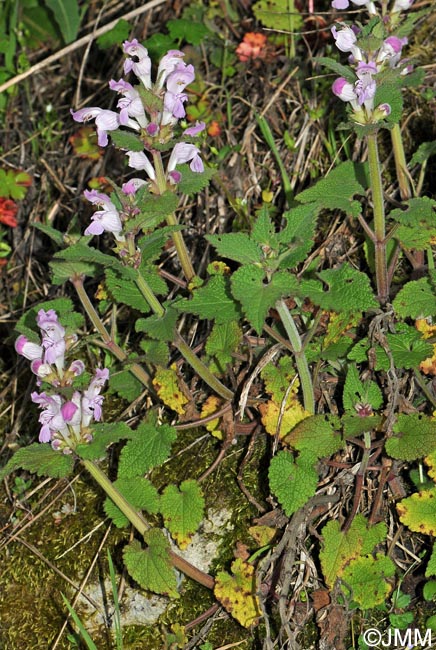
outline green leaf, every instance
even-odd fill
[[[238,321],[240,317],[240,311],[230,292],[228,278],[220,275],[215,275],[210,278],[206,285],[194,290],[192,298],[178,301],[175,305],[176,309],[185,313],[192,313],[204,319],[214,319],[216,323],[223,323],[231,321]]]
[[[380,554],[377,554],[376,558],[369,556],[356,558],[345,568],[342,577],[342,586],[343,590],[348,591],[353,601],[359,604],[362,610],[367,610],[377,606],[384,602],[392,590],[392,585],[386,579],[395,576],[395,566],[391,559]]]
[[[252,5],[252,10],[256,18],[266,27],[292,34],[298,30],[302,25],[302,17],[297,10],[293,0],[259,0]]]
[[[359,215],[362,209],[360,202],[351,200],[356,194],[360,195],[364,195],[364,189],[358,179],[358,175],[362,174],[361,166],[359,166],[350,161],[339,164],[327,176],[320,180],[312,187],[300,193],[295,197],[297,201],[304,203],[315,202],[321,209],[341,210],[350,215],[355,216]]]
[[[63,454],[61,452],[53,450],[49,444],[39,443],[35,443],[19,449],[0,472],[0,481],[9,474],[19,468],[26,470],[39,476],[47,476],[53,478],[63,478],[72,472],[74,464],[74,460],[72,456]]]
[[[172,236],[173,232],[182,230],[185,226],[165,226],[158,229],[151,233],[148,233],[139,239],[138,245],[142,253],[142,259],[150,263],[159,258],[163,247],[168,238]]]
[[[356,76],[353,71],[349,66],[345,66],[341,64],[335,59],[327,57],[315,57],[314,61],[331,70],[338,74],[340,77],[344,77],[349,82],[354,84],[356,80]]]
[[[96,266],[90,263],[74,261],[58,261],[54,260],[49,262],[49,266],[52,272],[52,283],[55,285],[61,285],[70,280],[74,276],[78,274],[89,277],[95,277],[96,273]]]
[[[424,277],[418,280],[408,282],[398,293],[394,299],[392,304],[397,314],[402,318],[425,318],[436,314],[436,295],[434,290],[430,283],[429,279]]]
[[[153,229],[169,215],[177,209],[178,201],[177,195],[169,191],[159,195],[148,193],[137,203],[141,211],[136,217],[130,219],[125,223],[124,232],[127,233],[141,229],[145,231],[148,229]],[[150,261],[147,257],[148,263]]]
[[[383,398],[381,390],[376,383],[370,380],[361,381],[358,371],[355,365],[350,365],[348,369],[344,387],[343,398],[343,406],[346,411],[354,411],[356,404],[369,405],[375,410],[379,409],[383,403]]]
[[[6,198],[10,198],[14,200],[22,200],[26,196],[28,189],[32,182],[31,176],[25,172],[21,171],[8,170],[0,169],[0,196]]]
[[[261,268],[254,265],[247,265],[239,268],[232,276],[232,292],[235,298],[240,301],[244,312],[250,323],[257,333],[261,333],[268,310],[275,305],[276,301],[280,298],[296,293],[297,281],[295,277],[284,271],[275,272],[270,282],[266,282],[265,273]]]
[[[348,438],[361,435],[365,432],[379,429],[383,419],[382,416],[371,415],[369,416],[361,416],[356,414],[348,413],[343,415],[341,419],[345,438]]]
[[[168,362],[170,354],[169,352],[168,345],[161,341],[148,340],[142,339],[140,342],[140,348],[144,351],[147,363],[150,363],[156,366],[165,366]]]
[[[196,46],[201,44],[205,36],[210,33],[206,26],[200,23],[181,18],[179,19],[171,20],[167,21],[166,25],[168,29],[171,38],[176,41],[180,41],[184,40],[188,43]]]
[[[319,477],[315,468],[316,456],[312,453],[308,453],[302,454],[294,461],[293,455],[287,451],[279,451],[271,461],[269,469],[269,481],[271,492],[277,497],[287,516],[291,515],[304,505],[315,493]]]
[[[141,43],[148,49],[149,55],[152,60],[158,60],[165,54],[170,50],[174,50],[178,49],[178,45],[169,35],[158,32],[154,34],[149,38]]]
[[[48,225],[42,223],[36,222],[31,222],[31,225],[42,232],[46,235],[60,247],[64,247],[64,237],[63,233]]]
[[[425,573],[426,577],[435,576],[436,576],[436,543],[434,543],[433,546],[431,555],[427,565],[426,571]]]
[[[205,346],[207,354],[214,357],[222,373],[226,370],[226,365],[233,361],[232,353],[236,351],[242,339],[242,331],[236,320],[224,323],[215,323]]]
[[[80,24],[79,6],[77,0],[45,0],[46,5],[52,12],[61,32],[65,44],[68,44],[75,40],[77,36]]]
[[[422,164],[428,160],[432,156],[436,155],[436,140],[432,141],[426,142],[420,144],[418,148],[415,152],[410,160],[409,166],[413,166],[417,164]]]
[[[180,488],[174,485],[168,485],[163,492],[161,498],[160,510],[164,518],[165,525],[168,529],[180,548],[184,549],[188,545],[204,516],[204,501],[199,484],[194,480],[185,480],[180,484]]]
[[[257,242],[252,240],[248,234],[240,232],[220,235],[207,235],[206,238],[214,247],[220,256],[225,257],[244,264],[260,262],[263,256],[261,248]]]
[[[198,193],[208,186],[211,179],[216,174],[216,169],[209,167],[205,167],[203,172],[199,173],[197,172],[193,172],[187,164],[177,165],[177,170],[182,173],[181,181],[178,183],[177,188],[179,193],[189,195]]]
[[[147,545],[147,549],[143,549],[139,541],[134,540],[125,547],[123,553],[124,562],[131,577],[144,589],[160,594],[164,594],[174,598],[178,598],[176,575],[172,566],[169,553],[170,547],[169,543],[162,532],[156,529],[152,529],[143,536]]]
[[[393,358],[395,366],[400,368],[411,369],[418,367],[423,360],[433,356],[433,345],[421,338],[421,333],[413,327],[409,326],[404,323],[400,323],[396,325],[397,333],[387,333],[386,336]]]
[[[132,270],[122,266],[122,265],[116,257],[103,253],[97,249],[93,248],[82,242],[77,242],[75,244],[55,253],[54,257],[57,260],[63,260],[77,262],[87,262],[93,264],[99,264],[105,267],[109,267],[117,269],[120,272]]]
[[[305,260],[309,251],[311,250],[315,236],[315,230],[318,214],[320,207],[316,204],[311,204],[297,206],[282,214],[286,224],[284,228],[278,235],[279,242],[287,245],[287,250],[280,250],[280,260],[278,268],[285,269],[292,269]]]
[[[283,401],[289,388],[290,383],[295,376],[296,372],[294,366],[292,358],[289,356],[282,356],[277,364],[269,363],[261,370],[261,377],[265,384],[265,389],[272,397],[275,402],[279,404]]]
[[[161,317],[155,314],[152,315],[147,318],[141,318],[136,321],[135,326],[135,330],[138,332],[145,332],[151,337],[161,341],[172,341],[174,337],[174,333],[179,312],[176,310],[177,305],[173,303],[162,303],[165,310],[165,314]]]
[[[394,209],[389,216],[401,225],[395,230],[394,236],[405,248],[410,249],[425,250],[429,245],[431,240],[436,237],[436,217],[435,210],[436,202],[428,197],[421,197],[407,200],[407,210]]]
[[[131,373],[129,369],[123,369],[123,370],[115,373],[111,373],[110,380],[110,391],[115,392],[124,399],[132,402],[143,392],[144,388],[143,384]]]
[[[356,344],[355,344],[348,354],[347,358],[358,363],[364,362],[368,362],[369,354],[371,349],[371,357],[374,362],[374,369],[378,371],[381,370],[388,370],[390,367],[390,361],[388,356],[384,350],[380,345],[370,345],[368,339],[362,339]]]
[[[78,455],[84,459],[93,460],[101,458],[105,456],[107,447],[121,440],[132,438],[136,436],[136,432],[131,429],[123,422],[115,423],[100,423],[94,424],[92,428],[94,437],[91,443],[87,444],[78,444],[75,450]]]
[[[310,280],[301,282],[300,294],[310,298],[315,304],[327,310],[332,310],[338,312],[347,311],[352,312],[365,311],[369,309],[376,308],[378,304],[375,298],[371,287],[369,278],[366,274],[355,269],[347,263],[338,268],[324,270],[317,274],[320,279],[329,286],[327,292],[321,283]]]
[[[100,36],[96,39],[97,45],[102,49],[108,49],[114,45],[118,45],[124,41],[128,39],[131,29],[130,23],[123,19],[120,19],[111,30]]]
[[[436,580],[426,582],[423,588],[423,596],[426,601],[430,601],[434,599],[436,596]],[[428,568],[429,564],[427,567]]]
[[[436,487],[416,493],[398,503],[397,508],[401,522],[409,527],[412,531],[436,537]]]
[[[130,132],[123,131],[118,129],[110,132],[110,135],[115,146],[121,149],[129,151],[140,152],[144,152],[144,145],[139,137]]]
[[[387,440],[386,445],[386,450],[389,455],[397,459],[412,461],[423,457],[430,453],[435,446],[436,434],[436,420],[421,414],[414,413],[410,414],[400,414],[393,428],[395,435]]]
[[[322,530],[322,534],[324,542],[320,555],[321,566],[327,586],[332,588],[337,578],[341,578],[345,568],[350,561],[362,554],[367,554],[371,552],[375,545],[382,541],[386,535],[386,528],[385,524],[378,524],[372,527],[367,527],[367,522],[364,516],[359,514],[353,520],[349,529],[345,532],[341,531],[340,523],[337,521],[329,521]]]
[[[121,452],[119,461],[118,476],[121,478],[129,478],[142,475],[154,467],[163,463],[169,456],[171,452],[171,447],[177,436],[176,430],[171,425],[159,425],[147,422],[139,425],[136,431],[136,437],[125,445]]]
[[[159,509],[159,504],[160,498],[156,489],[148,479],[141,477],[135,477],[131,478],[119,478],[112,484],[132,506],[138,510],[144,510],[151,514],[156,514]],[[104,508],[106,515],[112,519],[116,527],[121,528],[127,527],[130,524],[129,520],[115,504],[111,499],[107,497],[104,503]]]
[[[297,424],[290,433],[286,435],[283,441],[297,450],[302,451],[311,452],[317,458],[321,458],[329,456],[344,447],[344,442],[339,432],[340,428],[340,421],[338,417],[330,415],[321,414],[306,418]]]
[[[377,83],[377,87],[374,99],[374,106],[376,107],[382,104],[389,104],[391,111],[389,115],[385,117],[384,122],[388,125],[392,125],[399,122],[401,118],[403,110],[403,103],[402,92],[398,85],[398,81],[391,82],[380,79],[380,83]]]
[[[109,268],[105,269],[106,286],[116,301],[129,306],[141,312],[146,314],[151,311],[149,304],[145,299],[143,295],[136,285],[131,280],[127,280],[122,277],[116,272]]]

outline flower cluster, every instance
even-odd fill
[[[151,75],[152,64],[146,48],[135,39],[124,42],[123,49],[127,57],[124,63],[124,73],[133,72],[139,83],[133,85],[122,78],[117,81],[112,79],[109,83],[110,89],[118,93],[117,111],[109,110],[98,107],[90,107],[71,112],[75,121],[84,123],[94,118],[97,129],[98,144],[103,147],[108,144],[108,133],[118,130],[122,127],[133,131],[139,136],[138,141],[144,146],[144,151],[126,150],[129,166],[136,170],[141,170],[146,173],[151,191],[157,193],[156,178],[159,172],[156,171],[153,156],[160,148],[173,140],[178,121],[186,116],[185,105],[188,98],[184,88],[195,79],[194,67],[183,62],[184,53],[177,50],[171,50],[160,60],[154,84]],[[165,173],[169,188],[180,181],[182,175],[176,169],[176,165],[190,162],[191,171],[200,172],[204,171],[199,149],[188,140],[205,129],[205,123],[198,123],[184,131],[172,150]],[[122,232],[123,222],[129,216],[117,210],[111,201],[100,194],[85,193],[85,197],[103,209],[94,215],[92,225],[87,229],[86,234],[100,234],[104,231],[112,232],[119,241],[123,240]],[[141,179],[134,179],[126,192],[132,194],[145,182]]]
[[[398,13],[401,11],[409,9],[413,5],[414,0],[395,0],[391,12],[392,14]],[[369,13],[375,15],[377,12],[375,3],[371,0],[351,0],[352,5],[360,7],[365,6]],[[331,4],[332,7],[338,10],[344,10],[349,8],[350,4],[350,0],[334,0]]]
[[[351,82],[350,78],[340,77],[333,82],[332,89],[333,93],[343,101],[348,103],[352,110],[352,120],[360,124],[367,124],[376,123],[386,118],[391,112],[391,106],[387,103],[381,103],[375,106],[375,98],[378,85],[378,76],[384,69],[397,70],[398,75],[404,75],[411,71],[411,67],[406,60],[402,59],[402,47],[408,43],[407,37],[388,36],[382,41],[377,49],[366,50],[361,47],[358,37],[361,30],[354,26],[350,27],[341,23],[337,26],[333,26],[331,30],[337,48],[342,52],[349,53],[349,62],[354,68],[353,75],[355,80]],[[362,42],[372,43],[370,39]],[[362,1],[354,4],[364,4]]]
[[[109,377],[108,369],[97,369],[85,390],[80,391],[73,388],[73,380],[85,371],[85,364],[80,360],[73,360],[66,369],[65,356],[78,338],[74,336],[67,336],[65,329],[59,322],[56,312],[52,310],[45,311],[41,309],[37,315],[37,323],[41,333],[41,344],[31,342],[25,335],[19,336],[15,344],[17,353],[31,361],[31,369],[38,378],[38,386],[43,381],[53,387],[53,391],[39,393],[35,391],[31,393],[31,400],[41,408],[39,419],[41,426],[39,437],[39,442],[50,442],[53,448],[68,453],[79,443],[92,441],[92,434],[89,426],[93,419],[99,421],[102,416],[102,405],[104,398],[100,393]]]

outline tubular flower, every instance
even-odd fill
[[[94,118],[97,129],[98,139],[98,145],[103,147],[108,144],[108,139],[107,132],[118,129],[120,125],[120,116],[116,113],[114,111],[102,109],[98,107],[89,107],[75,111],[71,110],[71,115],[76,122],[86,122]]]
[[[129,160],[129,166],[137,170],[144,170],[147,174],[151,180],[155,180],[156,176],[154,168],[147,156],[144,152],[139,152],[127,151],[126,154]]]
[[[356,61],[362,61],[363,55],[360,49],[356,44],[357,40],[356,34],[352,28],[346,26],[338,30],[336,26],[334,26],[330,29],[335,40],[335,43],[338,49],[343,52],[350,52]]]
[[[148,120],[146,116],[139,92],[129,83],[122,79],[118,81],[112,80],[109,83],[109,88],[123,95],[118,101],[117,106],[120,110],[119,119],[121,125],[128,126],[138,129],[139,127],[146,128],[148,124]],[[138,124],[134,125],[133,121],[129,118],[133,118]]]
[[[124,64],[124,72],[127,73],[133,71],[147,89],[150,89],[152,85],[151,80],[151,60],[148,54],[148,50],[139,43],[137,39],[133,39],[132,41],[125,41],[123,44],[123,49],[125,53],[129,55]],[[136,61],[131,57],[135,57]]]
[[[370,14],[376,14],[376,8],[374,2],[370,0],[351,0],[352,3],[357,6],[365,6]],[[343,10],[348,9],[349,5],[350,5],[349,0],[334,0],[331,4],[332,7],[338,10]]]
[[[107,195],[94,190],[89,191],[85,190],[84,194],[85,198],[93,204],[103,208],[103,209],[94,213],[91,218],[92,222],[85,230],[85,235],[101,235],[104,231],[113,233],[116,239],[120,241],[125,241],[121,234],[122,230],[122,224],[118,210]]]
[[[176,69],[179,64],[183,62],[184,54],[183,52],[176,50],[169,50],[167,54],[163,56],[159,64],[157,74],[156,89],[159,90],[163,87],[168,76]]]
[[[179,143],[175,145],[170,157],[167,168],[167,173],[173,172],[177,164],[182,164],[191,161],[190,166],[191,170],[195,172],[200,172],[204,171],[203,163],[200,157],[198,148],[195,145],[186,143]]]

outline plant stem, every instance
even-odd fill
[[[400,195],[403,201],[407,200],[411,198],[411,189],[409,179],[407,173],[407,167],[401,131],[399,123],[396,123],[391,131],[391,139],[392,143],[397,177],[399,185]]]
[[[123,513],[139,533],[144,536],[151,527],[139,512],[137,512],[129,502],[125,498],[114,486],[105,474],[94,461],[83,459],[81,461],[83,465],[104,491]],[[214,580],[210,575],[202,571],[172,551],[169,551],[170,560],[174,567],[186,574],[197,582],[210,589],[214,588]]]
[[[94,327],[99,333],[107,349],[121,362],[126,362],[129,356],[114,341],[105,327],[88,296],[84,288],[82,276],[74,276],[70,279],[85,310]],[[130,372],[146,387],[149,388],[151,384],[151,379],[144,369],[138,364],[134,363],[129,368]]]
[[[213,390],[225,400],[232,400],[235,394],[223,384],[213,375],[209,369],[196,355],[184,340],[180,333],[176,331],[175,335],[174,344],[188,363],[196,372],[209,386]]]
[[[188,283],[195,277],[195,273],[182,233],[179,231],[173,231],[172,236],[183,272]],[[162,159],[160,152],[153,152],[153,161],[156,174],[156,183],[160,194],[163,194],[167,189],[167,181],[163,166]],[[166,221],[169,226],[178,226],[178,221],[176,215],[173,213],[166,217]]]
[[[136,283],[143,296],[150,306],[153,312],[159,317],[163,317],[165,310],[159,301],[156,297],[146,281],[138,272],[138,276],[136,280]]]
[[[304,352],[300,336],[292,316],[285,302],[282,299],[276,302],[276,308],[279,314],[293,349],[294,355],[303,395],[304,408],[311,414],[315,414],[315,404],[313,388],[311,376],[306,356]]]
[[[385,217],[383,191],[377,141],[377,134],[372,134],[367,136],[370,180],[373,202],[374,228],[375,242],[374,240],[375,252],[375,260],[376,278],[378,299],[381,305],[385,305],[389,297],[389,286],[387,268],[386,248]]]

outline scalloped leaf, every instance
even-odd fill
[[[160,425],[150,422],[146,422],[140,424],[135,432],[136,437],[127,443],[121,451],[118,469],[118,478],[129,478],[143,475],[152,468],[161,464],[170,456],[172,444],[176,440],[177,436],[176,430],[171,426],[166,424]]]
[[[176,364],[174,364],[169,368],[159,368],[152,382],[158,395],[165,405],[172,409],[181,416],[185,413],[185,405],[189,403],[189,399],[184,394],[179,385],[179,379],[176,368]]]
[[[255,623],[261,614],[260,604],[256,593],[257,589],[255,571],[254,566],[238,558],[231,565],[232,574],[222,571],[218,572],[215,582],[214,594],[217,599],[234,618],[244,627],[249,627]]]
[[[335,168],[326,176],[317,182],[314,186],[302,191],[295,198],[297,202],[306,203],[314,202],[322,209],[341,210],[350,215],[357,216],[361,213],[361,205],[359,201],[352,201],[355,195],[364,195],[365,191],[358,179],[362,173],[362,165],[357,165],[350,160],[339,165]]]
[[[436,237],[436,217],[435,210],[436,202],[428,197],[420,197],[407,200],[407,210],[395,209],[388,215],[400,225],[395,231],[394,237],[401,242],[404,247],[410,249],[424,250],[429,244],[431,239]]]
[[[347,263],[338,268],[321,271],[317,276],[329,287],[326,292],[322,283],[311,280],[302,282],[300,294],[311,299],[314,303],[324,309],[338,312],[345,311],[354,312],[377,308],[378,304],[373,293],[368,275],[355,269]]]
[[[277,364],[270,362],[261,371],[260,375],[265,384],[265,389],[272,397],[275,402],[279,403],[283,400],[289,389],[290,383],[294,379],[296,374],[292,358],[286,355],[281,357]],[[297,395],[299,386],[299,380],[297,379],[293,384],[289,393]]]
[[[391,351],[395,366],[399,368],[412,369],[417,368],[421,362],[433,355],[433,345],[422,339],[421,333],[414,328],[404,323],[399,323],[396,327],[396,333],[387,332],[386,337]]]
[[[134,540],[127,545],[123,551],[123,559],[130,576],[143,588],[155,593],[167,595],[174,598],[178,598],[177,585],[177,578],[170,559],[170,546],[162,531],[156,529],[152,529],[143,536],[148,548],[143,549],[139,541]]]
[[[278,236],[279,241],[282,245],[280,251],[280,260],[278,268],[283,269],[291,269],[296,267],[299,263],[304,261],[312,247],[315,236],[315,231],[318,214],[321,208],[316,204],[309,204],[296,206],[282,215],[285,222],[285,226]],[[282,250],[284,244],[286,244],[288,250]]]
[[[35,474],[40,477],[45,476],[55,478],[64,478],[72,472],[74,465],[74,458],[70,455],[65,455],[58,451],[53,450],[49,444],[38,443],[34,443],[26,447],[19,449],[0,472],[0,481],[9,474],[17,469],[23,469]]]
[[[83,459],[94,460],[104,457],[107,449],[110,445],[122,440],[134,438],[138,433],[132,430],[125,422],[118,422],[116,423],[99,423],[93,424],[92,428],[94,437],[91,443],[87,444],[78,444],[75,450],[78,455]]]
[[[315,468],[316,460],[315,454],[307,452],[303,453],[295,460],[292,454],[287,451],[280,451],[271,461],[269,469],[269,482],[271,491],[277,498],[282,506],[288,517],[300,508],[315,494],[319,477]]]
[[[150,306],[137,286],[129,279],[125,279],[117,272],[109,268],[108,267],[105,271],[106,286],[116,301],[129,306],[145,314],[149,313],[151,310]]]
[[[436,574],[436,544],[433,545],[432,553],[427,565],[426,571],[425,573],[426,577],[435,576]]]
[[[144,388],[143,384],[133,375],[129,369],[124,369],[115,373],[111,373],[109,386],[111,392],[116,392],[121,397],[129,402],[133,402],[143,392]]]
[[[397,314],[402,318],[425,318],[436,314],[436,294],[428,278],[421,278],[418,280],[408,282],[398,293],[395,297],[392,304]]]
[[[186,549],[204,516],[204,499],[202,495],[201,489],[196,480],[184,480],[179,487],[171,484],[165,487],[161,497],[160,510],[164,518],[165,525],[169,530],[171,535],[181,549]]]
[[[215,323],[209,336],[205,347],[207,354],[214,357],[215,363],[218,367],[219,372],[224,373],[226,370],[226,365],[231,363],[233,359],[232,353],[236,351],[242,339],[243,333],[236,320],[224,323]]]
[[[147,318],[140,318],[135,321],[135,330],[138,332],[145,332],[149,336],[160,341],[173,341],[176,324],[179,313],[177,309],[176,310],[177,304],[166,302],[162,305],[166,311],[162,317],[155,314],[152,315]]]
[[[259,410],[261,414],[261,420],[266,430],[269,434],[274,436],[278,435],[278,437],[288,444],[288,434],[303,420],[309,417],[310,413],[304,409],[297,397],[290,392],[285,404],[276,402],[272,400],[266,402],[259,405]]]
[[[347,592],[354,602],[358,603],[362,610],[368,610],[385,602],[393,587],[387,580],[395,575],[395,566],[391,559],[380,554],[377,554],[375,559],[370,555],[353,559],[348,566],[344,569],[342,577],[342,589]]]
[[[296,425],[288,435],[284,438],[283,442],[291,446],[298,451],[303,451],[312,452],[318,458],[329,457],[344,446],[344,442],[340,433],[340,421],[337,416],[322,414],[313,416],[307,417]]]
[[[197,194],[209,185],[210,181],[217,171],[214,168],[205,166],[203,173],[193,172],[187,164],[183,164],[181,165],[177,165],[177,169],[182,175],[181,180],[177,186],[178,192],[188,195],[193,194]]]
[[[369,554],[376,545],[386,538],[386,525],[382,523],[369,527],[367,521],[363,515],[358,514],[353,520],[349,529],[345,532],[341,531],[340,522],[330,520],[322,530],[323,542],[323,547],[320,553],[320,558],[323,574],[327,585],[332,588],[337,578],[342,576],[345,568],[350,561],[362,554]]]
[[[156,514],[159,510],[160,497],[156,489],[147,478],[139,477],[134,477],[132,478],[120,478],[114,481],[113,485],[125,498],[134,507],[139,510],[144,510],[151,514]],[[104,508],[106,515],[110,517],[116,527],[121,528],[127,527],[131,523],[128,519],[109,497],[105,497]]]
[[[398,459],[411,461],[424,457],[434,448],[436,437],[436,419],[428,417],[422,414],[414,413],[410,414],[400,414],[393,428],[395,435],[387,440],[386,445],[386,451],[392,457]]]
[[[185,299],[178,301],[174,308],[185,313],[193,313],[201,318],[210,320],[214,319],[216,323],[223,323],[231,321],[238,321],[240,317],[240,310],[230,292],[229,282],[228,278],[221,275],[213,275],[208,281],[206,285],[194,290],[191,300]]]
[[[375,410],[379,409],[383,403],[383,398],[381,390],[376,383],[370,380],[361,381],[358,370],[355,365],[350,365],[348,369],[343,392],[343,406],[346,411],[354,411],[356,404],[368,404]]]
[[[206,238],[214,247],[220,256],[234,260],[243,264],[247,264],[261,262],[263,258],[262,250],[258,242],[253,240],[248,234],[240,232],[217,235],[207,235]]]
[[[144,145],[139,137],[130,132],[118,129],[110,132],[110,135],[115,146],[119,148],[127,151],[142,152],[144,151]]]
[[[244,312],[250,323],[257,333],[261,333],[268,310],[275,305],[276,301],[281,298],[296,292],[298,283],[296,277],[284,271],[278,271],[272,277],[270,282],[267,282],[264,271],[259,267],[252,264],[240,267],[233,275],[231,280],[232,288],[232,292],[235,298],[240,301]]]
[[[397,510],[399,514],[401,522],[409,527],[412,531],[434,536],[436,536],[436,487],[430,490],[425,490],[411,495],[397,504]]]
[[[141,212],[135,217],[130,219],[125,223],[124,232],[128,233],[134,230],[144,230],[153,229],[169,215],[177,209],[178,203],[178,196],[171,191],[167,191],[158,195],[149,193],[144,195],[138,203]]]
[[[341,65],[336,59],[334,59],[327,57],[315,57],[314,61],[329,69],[348,80],[349,82],[354,84],[356,80],[356,76],[352,69],[348,66]]]

